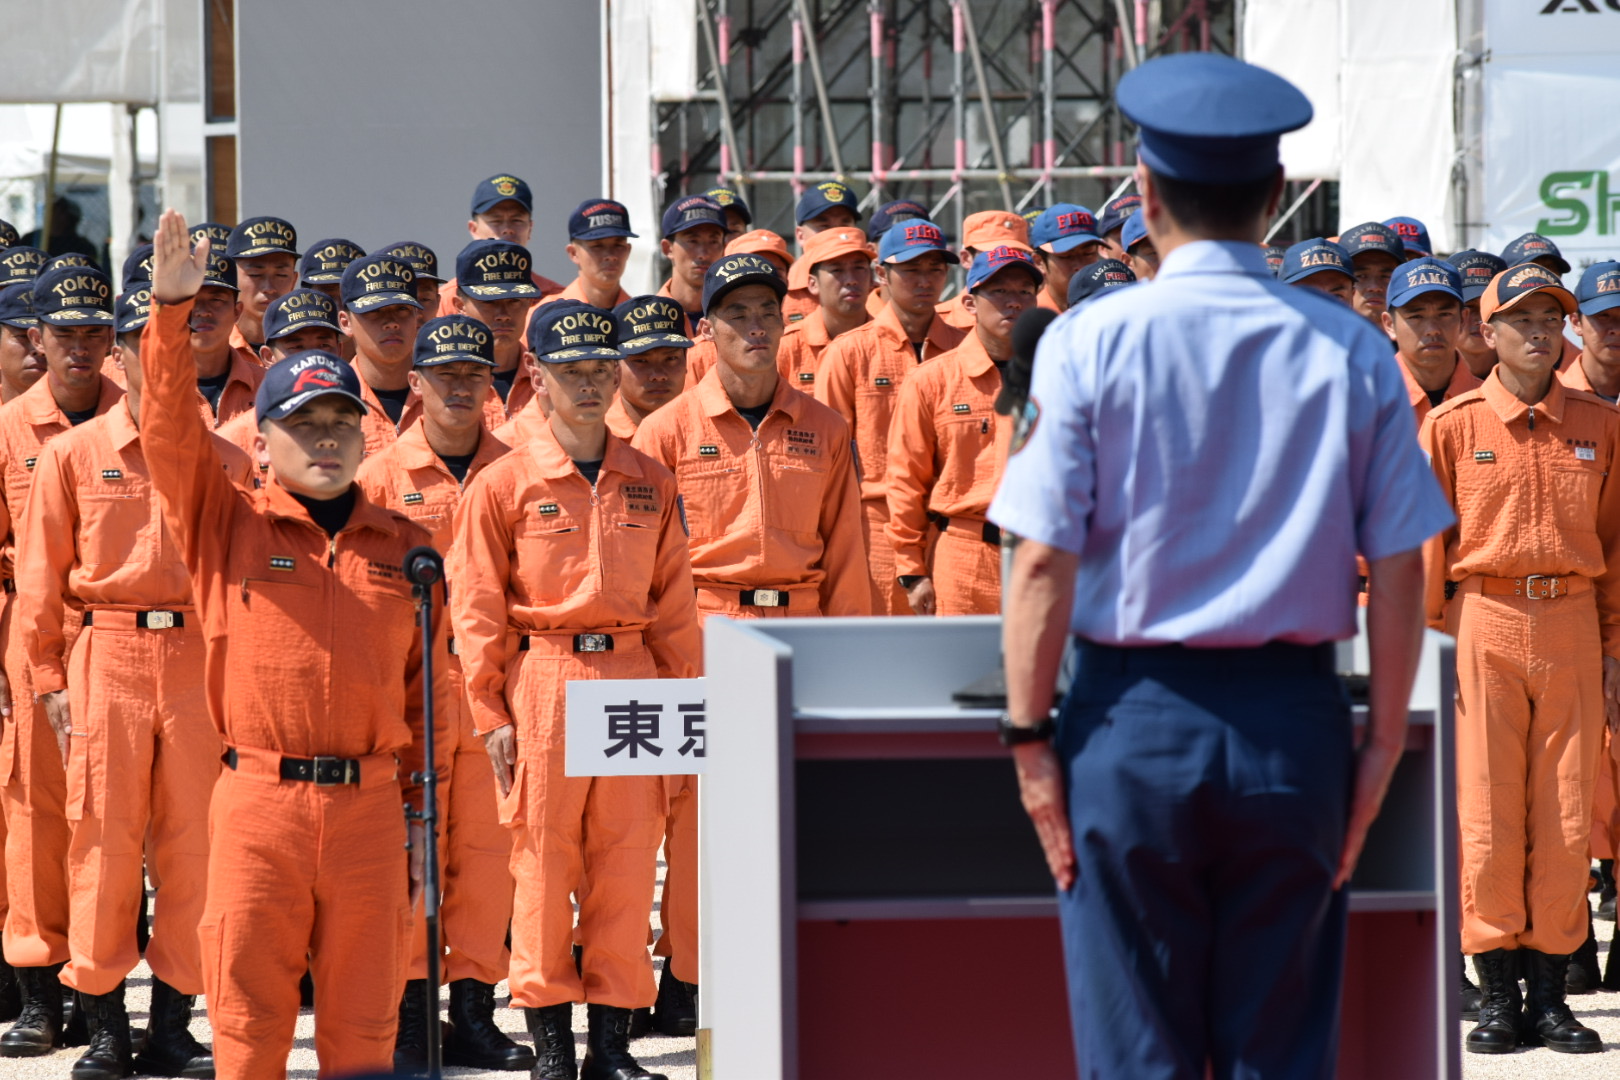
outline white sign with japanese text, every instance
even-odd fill
[[[704,679],[582,680],[567,682],[565,758],[565,774],[570,777],[703,774],[706,754],[706,695]]]

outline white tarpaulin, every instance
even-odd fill
[[[13,43],[0,67],[0,101],[33,103],[106,101],[152,103],[158,99],[157,0],[50,0],[46,2],[16,2],[0,4],[0,40]]]
[[[1620,256],[1620,125],[1615,124],[1613,103],[1620,90],[1620,2],[1568,0],[1562,3],[1488,3],[1485,7],[1487,56],[1484,79],[1483,184],[1484,247],[1495,251],[1523,232],[1541,232],[1555,241],[1578,272],[1584,264]]]
[[[1339,42],[1340,38],[1340,0],[1249,0],[1244,7],[1242,34],[1244,58],[1292,81],[1313,104],[1314,118],[1306,128],[1283,136],[1281,152],[1287,175],[1293,179],[1337,179],[1341,167]]]

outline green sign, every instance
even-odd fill
[[[1543,178],[1539,190],[1542,201],[1549,210],[1561,216],[1540,218],[1535,231],[1550,237],[1565,237],[1579,235],[1594,228],[1599,236],[1614,235],[1620,196],[1610,196],[1610,175],[1604,170],[1554,171]]]

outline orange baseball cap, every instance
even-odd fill
[[[844,227],[825,230],[810,237],[805,243],[804,253],[791,267],[788,280],[790,289],[804,289],[808,287],[808,280],[811,269],[818,263],[849,254],[861,254],[874,261],[878,255],[862,231],[855,228]]]
[[[1544,292],[1556,299],[1565,315],[1573,314],[1577,308],[1576,298],[1563,284],[1557,273],[1537,263],[1522,263],[1496,274],[1480,297],[1480,319],[1487,322],[1496,314],[1510,311],[1532,294]]]
[[[980,251],[1005,246],[1031,251],[1028,222],[1017,213],[1001,210],[976,212],[964,218],[962,246]]]
[[[725,250],[725,255],[744,254],[753,254],[762,256],[779,265],[781,272],[786,274],[793,260],[783,237],[773,231],[764,229],[756,229],[739,235],[728,243]]]

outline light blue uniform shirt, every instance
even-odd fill
[[[1315,290],[1277,283],[1255,244],[1203,241],[1173,249],[1154,281],[1108,294],[1052,323],[1038,349],[1031,387],[1039,414],[1024,446],[1012,456],[988,516],[1005,530],[1081,556],[1071,629],[1089,641],[1118,645],[1183,644],[1216,647],[1254,646],[1274,640],[1316,644],[1356,633],[1356,553],[1373,560],[1416,548],[1455,520],[1418,445],[1408,394],[1387,340],[1347,306]]]

